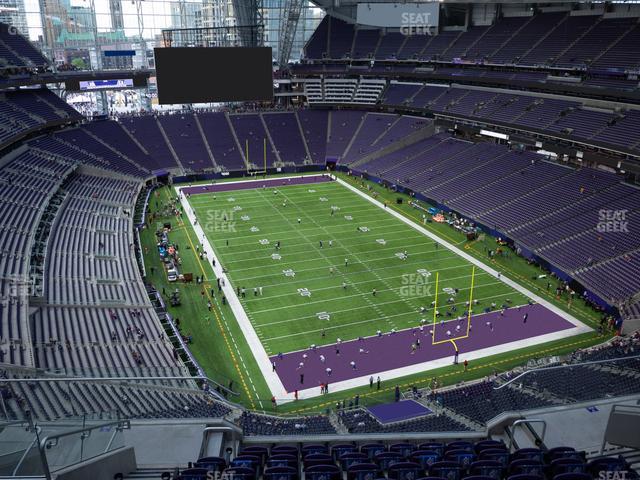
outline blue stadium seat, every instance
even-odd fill
[[[409,458],[410,460],[420,464],[423,468],[427,468],[434,463],[440,460],[441,456],[438,452],[430,450],[422,450],[422,449],[413,452]]]
[[[265,460],[269,453],[267,447],[261,446],[247,446],[242,449],[239,455],[250,455],[255,456],[260,458],[260,463],[263,464]]]
[[[333,459],[331,455],[324,453],[315,453],[313,454],[309,454],[304,457],[303,461],[305,468],[318,465],[329,465],[334,464],[335,460]]]
[[[181,473],[180,480],[207,480],[207,474],[208,470],[205,468],[190,468],[182,471]]]
[[[523,459],[534,460],[541,462],[543,461],[544,453],[540,449],[534,448],[522,448],[515,451],[512,455],[512,459],[515,460]]]
[[[384,477],[378,466],[372,463],[360,463],[358,464],[353,464],[347,468],[347,480],[373,480],[377,478]]]
[[[600,472],[607,471],[611,472],[618,471],[626,470],[628,467],[625,461],[621,458],[599,458],[601,459],[596,459],[588,463],[587,468],[591,475],[597,478],[600,476]]]
[[[351,444],[340,444],[334,445],[331,449],[331,454],[333,457],[334,461],[338,461],[341,455],[348,452],[352,452],[357,451],[356,445]]]
[[[263,476],[263,480],[297,480],[298,477],[298,473],[296,468],[288,466],[281,466],[277,467],[269,467],[265,469]]]
[[[414,462],[398,462],[390,465],[388,469],[388,478],[396,480],[415,480],[420,477],[424,475],[424,469],[418,464]]]
[[[405,458],[409,456],[416,448],[417,447],[413,444],[409,443],[396,443],[398,444],[393,444],[389,446],[389,451],[401,453]]]
[[[301,447],[302,455],[303,457],[307,455],[307,454],[311,454],[320,453],[327,454],[329,453],[327,445],[312,444],[308,444],[310,445],[305,445]]]
[[[234,478],[234,480],[254,480],[257,478],[256,473],[253,469],[246,467],[231,467],[224,470],[223,475],[225,475],[229,478]]]
[[[359,452],[346,452],[340,456],[339,461],[341,468],[344,470],[353,465],[364,463],[370,460],[365,453]]]
[[[314,465],[304,469],[305,480],[340,480],[342,477],[342,472],[337,465],[328,464],[326,465]]]
[[[560,474],[553,477],[553,480],[592,480],[590,475],[585,473],[562,473],[564,474]]]
[[[474,462],[469,466],[469,470],[472,475],[478,475],[493,478],[497,480],[502,478],[504,470],[504,466],[498,461],[494,460],[479,460]]]
[[[211,456],[213,457],[203,457],[197,460],[194,466],[201,468],[205,468],[211,471],[215,471],[220,472],[224,470],[227,466],[226,462],[223,458],[219,457]]]
[[[553,476],[565,473],[586,473],[586,464],[582,460],[573,458],[560,458],[552,461],[550,465],[551,473]]]
[[[543,480],[543,476],[541,475],[516,474],[518,475],[512,475],[507,477],[507,480]]]
[[[443,444],[439,442],[428,442],[430,443],[425,443],[421,444],[418,446],[418,450],[428,450],[437,452],[440,456],[444,455],[445,448],[444,444]]]
[[[445,460],[458,462],[466,470],[470,465],[476,458],[476,457],[472,450],[464,449],[457,449],[455,450],[448,450],[445,456]]]
[[[532,460],[526,458],[522,459],[513,460],[509,465],[509,473],[513,475],[523,474],[532,475],[537,475],[544,476],[544,466],[540,461]]]
[[[574,448],[566,446],[562,446],[558,447],[555,447],[548,450],[545,455],[548,462],[550,462],[558,458],[573,458],[573,453],[576,452]]]
[[[477,476],[468,476],[463,478],[463,480],[494,480],[494,478],[485,476],[475,475]]]
[[[481,452],[480,457],[481,460],[492,460],[497,461],[504,467],[508,466],[510,459],[510,455],[508,451],[503,449],[488,449]]]
[[[460,480],[462,474],[462,470],[460,466],[456,462],[446,461],[441,461],[433,464],[429,470],[429,476],[436,476],[445,478],[447,480]]]
[[[484,440],[475,443],[474,448],[475,452],[478,454],[486,450],[493,449],[506,449],[504,442],[497,440]]]
[[[400,462],[404,460],[404,458],[401,453],[397,452],[392,452],[382,452],[375,455],[374,459],[375,463],[379,465],[382,470],[388,470],[389,466],[394,463]]]
[[[260,475],[261,463],[262,463],[260,457],[253,455],[238,455],[231,461],[230,466],[232,468],[240,467],[249,468],[253,470],[258,477]]]
[[[369,459],[373,459],[376,454],[386,451],[386,445],[379,443],[374,443],[372,444],[365,444],[360,447],[360,451],[366,454]]]
[[[296,468],[298,465],[298,460],[296,455],[290,454],[277,454],[269,457],[266,462],[266,467],[270,467],[289,466]]]
[[[277,445],[271,448],[271,455],[283,454],[287,454],[298,455],[298,449],[296,446],[290,445]]]
[[[453,450],[466,450],[473,451],[474,448],[474,444],[468,441],[457,441],[449,443],[446,447],[444,452],[447,452]]]

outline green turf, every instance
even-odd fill
[[[378,329],[384,332],[420,326],[421,320],[433,321],[431,302],[435,300],[435,276],[439,275],[439,313],[449,311],[453,317],[463,316],[470,293],[472,264],[336,182],[227,192],[191,196],[190,202],[234,287],[247,290],[241,302],[268,354],[306,349],[313,344],[319,345],[374,335]],[[498,306],[508,301],[513,305],[526,304],[527,298],[482,270],[476,269],[473,297],[481,302],[474,307],[477,314],[494,301]],[[443,292],[444,288],[458,289],[458,294],[452,296]],[[257,287],[263,287],[263,295],[254,295]],[[302,295],[299,289],[307,289],[311,296]],[[281,249],[275,250],[275,241],[281,241]],[[287,270],[295,271],[295,276],[284,275]],[[417,271],[423,269],[429,272],[426,277]],[[321,312],[329,313],[330,319],[325,319]],[[427,308],[423,316],[419,312],[421,307]],[[368,231],[358,231],[358,227],[367,227]],[[396,256],[407,253],[406,260]],[[259,242],[266,239],[270,242],[265,245]]]
[[[233,380],[235,389],[240,395],[231,399],[252,408],[262,409],[270,406],[270,393],[236,322],[229,308],[221,305],[219,295],[213,295],[213,311],[209,312],[200,295],[202,288],[194,284],[169,284],[163,272],[158,267],[153,274],[149,267],[159,265],[159,259],[154,252],[155,240],[152,229],[145,229],[141,235],[142,244],[148,249],[144,258],[147,271],[147,279],[155,284],[159,290],[173,288],[180,289],[183,301],[180,307],[169,307],[170,312],[181,319],[182,332],[193,334],[194,342],[190,348],[201,365],[210,377],[223,383]],[[495,370],[502,371],[524,363],[530,358],[565,353],[604,341],[608,336],[599,336],[594,332],[542,345],[496,355],[473,362],[468,372],[464,373],[459,368],[447,367],[399,379],[398,383],[407,389],[410,385],[427,386],[435,376],[444,385],[484,376]],[[491,261],[491,265],[561,308],[568,309],[565,298],[557,300],[546,289],[547,280],[535,279],[542,271],[519,257],[511,256],[507,258],[497,258]],[[383,385],[381,391],[370,391],[368,386],[313,399],[289,404],[280,407],[281,412],[314,412],[327,407],[344,398],[349,398],[356,393],[360,394],[363,402],[374,403],[386,401],[393,398],[394,384]],[[172,241],[180,244],[184,271],[196,274],[204,274],[207,279],[213,279],[213,274],[209,265],[199,260],[192,248],[197,241],[194,231],[187,221],[183,226],[176,218],[159,215],[155,218],[157,222],[172,221],[174,227],[170,235]],[[466,252],[486,262],[486,248],[495,248],[495,241],[488,237],[485,241],[466,242],[464,236],[445,225],[432,223],[425,226],[429,230],[450,242],[464,247]],[[395,202],[395,198],[399,196],[405,199],[403,206],[389,203],[389,207],[416,221],[421,221],[417,211],[406,205],[407,196],[394,193],[370,182],[361,183],[370,187],[381,199]],[[287,228],[277,233],[282,243],[282,260],[287,260],[299,243],[303,241],[294,230]],[[598,316],[581,301],[575,301],[570,310],[572,314],[592,327],[597,324]],[[328,263],[315,247],[302,251],[303,259],[308,258],[321,265],[319,276],[329,277]],[[172,189],[164,188],[150,201],[149,210],[156,215],[162,211],[162,204],[175,194]],[[231,232],[212,231],[209,235],[211,242],[221,255],[226,266],[224,236]],[[331,285],[332,296],[342,298],[340,274],[335,272],[336,283]],[[329,207],[334,202],[328,202],[317,221],[324,223],[333,221],[329,215]],[[304,301],[317,301],[319,294],[309,285],[303,285],[313,291],[310,298],[294,297],[304,307]],[[409,308],[389,291],[382,292],[386,287],[379,287],[380,296],[387,295],[402,308]],[[326,242],[322,252],[327,257],[335,255],[329,252],[324,233],[320,234],[315,235],[310,242],[315,243],[321,235]],[[309,343],[319,344],[321,339],[318,334],[314,334],[311,341],[294,340],[305,346]],[[440,246],[439,252],[430,254],[431,262],[445,260],[436,256],[448,252]],[[255,238],[255,248],[262,247],[256,241],[261,238],[270,238],[275,234],[266,235],[263,229]],[[290,213],[297,225],[298,215],[303,221],[300,228],[308,226],[303,214]],[[281,265],[275,274],[278,281],[293,280],[281,274]],[[276,251],[270,246],[265,247],[265,260],[271,260],[270,255]],[[408,248],[409,259],[404,262],[412,262],[421,259]],[[339,174],[342,178],[360,187],[361,181]],[[229,257],[229,265],[231,278],[235,273],[233,263],[238,259]],[[419,317],[414,310],[407,321],[415,324]],[[384,326],[373,327],[354,335],[364,335],[378,328],[385,330]],[[338,253],[336,267],[342,269],[344,257]],[[240,217],[248,212],[244,210],[237,215],[238,230],[242,227]],[[406,241],[387,235],[380,235],[388,241]],[[263,283],[264,299],[256,299],[256,311],[260,300],[266,299],[268,290]],[[355,225],[344,236],[351,237],[356,236]],[[425,239],[427,250],[433,250],[433,241]],[[206,223],[208,214],[199,212],[202,223]],[[254,285],[245,280],[250,297]],[[381,213],[386,222],[388,216],[374,206],[374,213]],[[285,221],[264,217],[265,230],[269,219],[281,223]],[[376,233],[373,222],[367,222],[372,234]],[[384,247],[374,243],[374,249],[378,254]],[[234,256],[233,249],[238,246],[231,243],[228,252]],[[237,199],[247,191],[230,194]],[[252,219],[264,216],[264,211],[257,212]],[[348,214],[341,210],[335,220]],[[276,268],[269,262],[265,262],[265,267]],[[357,266],[354,258],[348,268]],[[327,342],[334,341],[327,331]],[[213,286],[207,282],[204,287],[208,290]],[[299,280],[303,273],[299,272],[294,279]],[[346,192],[350,199],[354,199],[353,193]],[[240,233],[236,232],[234,236],[238,242]],[[224,206],[223,210],[228,210],[233,204]],[[349,290],[345,295],[353,295],[353,289]],[[313,308],[313,314],[323,310]],[[269,197],[269,204],[277,201]],[[288,312],[284,309],[278,317]],[[290,190],[283,190],[288,197]],[[305,206],[304,213],[310,214],[308,210]],[[401,261],[397,260],[396,266],[400,266]],[[385,260],[395,262],[395,258]],[[471,272],[467,266],[467,275]],[[464,283],[468,288],[468,279]],[[235,251],[242,256],[243,252]],[[337,243],[332,249],[338,248]],[[221,198],[219,193],[216,200]],[[258,274],[263,273],[261,268]]]

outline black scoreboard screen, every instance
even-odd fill
[[[242,101],[269,101],[273,100],[272,51],[270,47],[179,47],[175,48],[155,48],[156,78],[159,104],[198,103]]]

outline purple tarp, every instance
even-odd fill
[[[339,355],[335,344],[318,347],[314,350],[308,350],[283,354],[281,359],[276,355],[270,358],[276,364],[276,371],[287,391],[317,387],[322,383],[333,383],[378,373],[411,365],[446,358],[453,360],[455,351],[451,341],[433,345],[430,331],[433,325],[426,323],[423,332],[416,328],[365,338],[361,340],[343,341],[339,347]],[[435,341],[454,339],[459,351],[460,364],[465,360],[465,353],[574,328],[573,324],[542,305],[535,304],[507,309],[502,316],[499,311],[471,316],[471,334],[466,338],[458,338],[465,335],[467,320],[448,320],[443,324],[437,323],[435,333]],[[420,338],[421,346],[412,354],[412,345]],[[300,374],[304,374],[304,384],[300,383]],[[327,376],[326,367],[332,368],[331,374]],[[529,316],[524,324],[523,317],[526,312]],[[350,364],[351,360],[356,363],[355,370]],[[320,360],[320,355],[324,355],[325,363]],[[460,331],[456,332],[457,324],[461,326]],[[451,336],[447,336],[446,331],[451,331]],[[304,363],[303,367],[299,366],[300,362]]]
[[[397,402],[366,407],[370,413],[376,417],[380,423],[388,423],[406,420],[432,413],[430,409],[413,400],[405,400]]]
[[[330,177],[326,175],[319,176],[315,175],[313,176],[303,176],[292,178],[284,178],[262,179],[238,182],[226,182],[213,184],[184,187],[180,189],[182,193],[192,195],[228,191],[244,190],[262,188],[263,186],[268,188],[295,185],[311,184],[332,181]]]

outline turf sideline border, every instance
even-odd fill
[[[512,288],[529,297],[573,324],[574,328],[567,330],[516,341],[466,353],[465,358],[472,360],[569,337],[592,331],[592,329],[571,315],[513,281],[487,265],[392,209],[386,208],[383,203],[373,198],[339,178],[332,175],[331,178],[339,184],[390,214],[407,225],[443,246]],[[200,224],[195,225],[195,214],[186,197],[180,192],[181,187],[174,186],[194,230],[204,248],[208,262],[212,258],[216,260],[216,265],[213,269],[217,277],[226,279],[223,291],[258,365],[261,372],[272,394],[283,404],[293,400],[293,392],[287,392],[277,374],[272,370],[271,361],[254,328],[221,266],[220,262]],[[443,358],[378,373],[381,378],[386,381],[425,371],[450,365],[450,358]],[[332,392],[348,390],[368,383],[369,375],[332,383]],[[314,387],[298,391],[299,399],[312,398],[320,396],[319,389]],[[226,183],[246,183],[251,181],[244,180]],[[296,178],[300,176],[278,177],[282,179]],[[254,180],[257,184],[261,180]]]
[[[338,183],[359,195],[392,215],[404,223],[433,240],[437,242],[466,260],[502,282],[550,310],[571,323],[581,331],[576,333],[585,333],[593,330],[575,317],[549,302],[511,279],[455,246],[455,245],[443,239],[391,208],[385,208],[383,203],[365,194],[358,189],[339,178],[332,176]]]
[[[174,189],[179,198],[185,212],[207,257],[207,261],[212,268],[217,278],[224,279],[225,284],[222,288],[223,292],[240,328],[272,395],[279,399],[288,399],[293,400],[293,392],[287,392],[278,375],[272,369],[272,363],[253,326],[242,306],[238,297],[228,277],[222,270],[220,259],[216,256],[207,236],[204,232],[200,223],[196,223],[195,213],[186,196],[181,191],[184,185],[175,185]],[[225,184],[244,183],[254,182],[259,183],[263,179],[224,182]],[[300,175],[293,176],[277,177],[282,180],[299,178]],[[213,258],[216,263],[214,268],[210,263]],[[321,177],[325,174],[304,176]],[[214,185],[212,184],[203,184],[198,186]],[[320,395],[309,395],[308,398]]]

